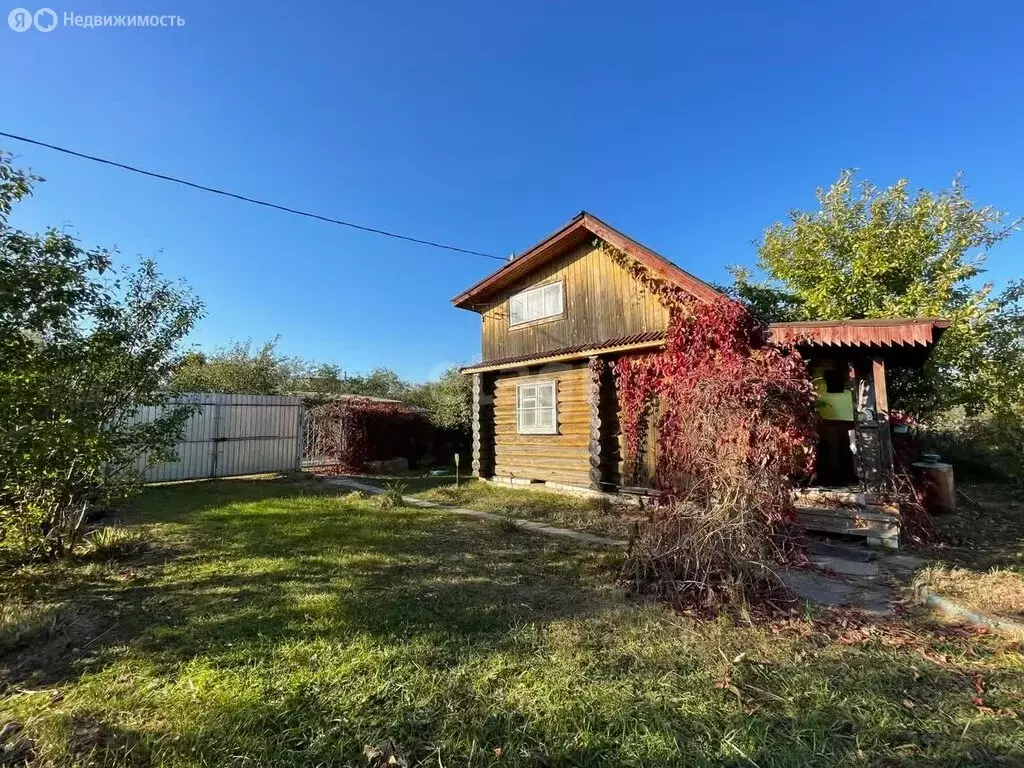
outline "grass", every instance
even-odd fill
[[[129,529],[116,526],[102,526],[88,533],[83,537],[82,548],[84,556],[99,559],[106,559],[130,556],[139,553],[146,547],[147,543],[139,529]]]
[[[936,518],[936,525],[943,545],[926,552],[931,562],[915,579],[917,583],[962,605],[996,616],[1024,621],[1024,505],[1020,493],[1003,484],[974,484],[965,486],[957,514]]]
[[[635,505],[614,503],[604,498],[573,497],[565,494],[526,488],[513,488],[471,479],[455,487],[451,478],[440,478],[446,482],[438,483],[439,478],[428,477],[412,479],[405,478],[412,493],[420,498],[445,504],[465,507],[515,518],[532,520],[556,526],[624,539],[628,539],[636,521],[644,518],[645,512]]]
[[[924,569],[916,578],[916,583],[959,603],[990,615],[1024,622],[1024,578],[1020,573],[1004,568],[996,568],[983,572],[957,567],[932,566]]]
[[[394,741],[412,766],[646,766],[659,765],[808,766],[1020,764],[1024,759],[1024,658],[1019,645],[934,624],[922,615],[876,623],[850,614],[812,614],[769,625],[741,626],[724,619],[708,624],[624,597],[613,585],[617,555],[424,509],[379,509],[373,500],[296,482],[220,482],[151,488],[120,518],[150,544],[129,558],[33,566],[0,577],[0,598],[6,612],[61,605],[57,623],[0,656],[0,734],[0,766],[11,754],[32,766],[366,766],[364,747]]]
[[[4,601],[0,606],[0,655],[17,649],[41,638],[45,638],[56,631],[61,608],[60,604],[39,603],[24,605]]]

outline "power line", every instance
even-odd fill
[[[375,228],[325,216],[269,202],[220,189],[203,185],[179,178],[143,169],[122,163],[82,153],[63,147],[18,135],[0,131],[0,136],[33,145],[53,150],[61,153],[129,171],[157,179],[173,182],[181,185],[288,213],[391,238],[455,252],[505,261],[502,257],[478,251],[458,247]]]

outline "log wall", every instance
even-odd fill
[[[591,482],[590,442],[591,434],[589,397],[590,383],[587,361],[544,372],[510,372],[497,375],[494,385],[494,476],[561,482],[574,485],[588,486]],[[556,381],[556,393],[558,434],[518,434],[516,416],[517,385],[531,381]]]

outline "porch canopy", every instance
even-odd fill
[[[795,346],[811,368],[819,398],[817,465],[818,482],[825,486],[845,486],[857,481],[865,488],[882,489],[893,465],[887,386],[887,371],[894,368],[920,368],[949,325],[949,321],[936,318],[887,318],[838,321],[812,321],[772,324],[771,341]]]
[[[807,321],[771,324],[770,328],[772,342],[794,345],[807,356],[844,352],[862,354],[868,357],[883,359],[895,366],[920,367],[950,324],[948,320],[937,318],[885,318],[835,321]]]

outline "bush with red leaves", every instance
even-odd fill
[[[800,560],[791,482],[812,473],[816,435],[815,391],[805,363],[795,350],[770,345],[767,326],[735,302],[724,298],[709,304],[674,296],[664,351],[620,359],[615,366],[626,451],[627,473],[636,466],[649,422],[657,418],[658,460],[655,483],[664,493],[664,503],[634,538],[627,564],[627,578],[637,587],[691,607],[708,608],[763,594],[777,583],[771,568],[775,563]]]
[[[416,456],[423,449],[415,447],[426,442],[432,429],[421,411],[404,403],[357,396],[348,397],[319,407],[311,414],[320,424],[318,453],[334,460],[340,468],[361,472],[369,461],[403,456],[409,458]]]

